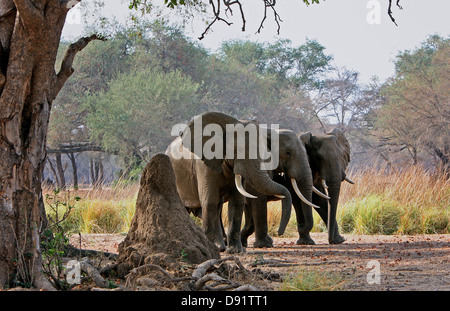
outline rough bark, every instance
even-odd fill
[[[120,276],[124,276],[132,269],[147,264],[153,264],[165,267],[174,268],[184,261],[190,263],[197,264],[212,258],[220,258],[219,250],[213,243],[208,240],[202,229],[195,224],[186,211],[177,193],[174,173],[168,155],[158,154],[152,158],[143,171],[140,187],[136,204],[136,211],[126,238],[119,246],[118,271]]]
[[[54,67],[62,30],[68,10],[67,1],[57,0],[4,0],[0,6],[0,34],[1,48],[0,59],[2,75],[0,79],[0,170],[0,244],[0,288],[10,284],[14,279],[28,282],[36,287],[49,290],[54,289],[42,273],[40,243],[39,235],[45,216],[42,212],[43,204],[41,186],[41,179],[45,161],[46,136],[52,102],[68,77],[56,73]]]

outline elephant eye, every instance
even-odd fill
[[[286,155],[289,156],[291,156],[291,151],[286,151]]]

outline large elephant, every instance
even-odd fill
[[[350,183],[355,184],[346,175],[346,169],[350,160],[350,146],[344,134],[340,129],[335,128],[324,135],[313,135],[310,133],[300,133],[298,138],[303,142],[308,153],[311,168],[313,176],[314,186],[319,190],[329,195],[330,199],[329,201],[313,193],[312,202],[321,207],[317,211],[323,220],[327,225],[329,243],[334,244],[343,243],[345,240],[339,233],[336,217],[337,207],[339,199],[341,184],[344,180]],[[293,200],[294,207],[298,208],[298,202]],[[301,218],[300,222],[309,220]]]
[[[249,150],[245,149],[244,156],[238,156],[243,144],[250,146],[256,142],[250,139],[250,133],[245,134],[245,140],[231,139],[226,135],[228,126],[232,126],[255,124],[251,121],[240,121],[228,115],[216,112],[207,112],[195,117],[193,121],[189,122],[184,132],[171,143],[166,152],[169,156],[175,173],[177,188],[180,198],[186,207],[192,210],[201,209],[202,223],[206,236],[217,245],[223,251],[226,247],[223,237],[219,216],[221,204],[225,195],[228,200],[228,215],[229,219],[227,252],[242,252],[240,234],[244,204],[244,196],[252,196],[243,189],[242,184],[243,180],[264,194],[271,195],[276,195],[282,199],[282,215],[281,226],[286,226],[290,217],[292,200],[288,189],[272,180],[266,172],[262,170],[260,165],[261,161],[260,157],[249,157]],[[204,154],[201,150],[205,147],[211,148],[211,143],[214,143],[214,156]],[[217,135],[211,136],[213,127],[215,132],[222,132],[223,136]],[[229,143],[234,140],[234,145]]]
[[[278,133],[279,146],[278,150],[279,160],[278,166],[275,171],[270,172],[274,179],[285,186],[290,190],[293,202],[298,202],[300,208],[296,210],[298,220],[300,218],[304,221],[298,223],[299,238],[296,244],[314,244],[309,233],[313,226],[313,218],[311,206],[317,207],[310,203],[312,196],[312,191],[317,191],[313,186],[312,172],[311,171],[306,150],[304,145],[293,131],[289,130],[279,130]],[[268,236],[267,215],[267,202],[279,199],[272,196],[261,195],[259,188],[254,188],[254,186],[245,184],[246,190],[257,195],[257,198],[246,198],[245,215],[245,225],[241,234],[241,240],[244,246],[246,246],[248,236],[255,232],[254,247],[272,247],[272,239]],[[278,235],[284,234],[284,228],[280,228]],[[270,135],[268,139],[270,142]]]

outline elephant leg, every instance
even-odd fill
[[[217,203],[207,203],[202,208],[202,212],[203,216],[202,219],[203,227],[205,234],[209,240],[216,244],[220,251],[222,252],[226,250],[226,246],[224,240],[221,227],[221,222],[219,218],[220,215],[218,205]]]
[[[228,238],[227,253],[239,253],[243,251],[241,240],[241,230],[242,218],[244,209],[245,201],[243,196],[236,190],[229,192],[228,209],[228,218],[229,222],[228,231]]]
[[[244,247],[247,247],[248,243],[247,242],[248,237],[254,232],[255,228],[252,215],[252,210],[251,206],[247,201],[244,208],[245,222],[244,226],[241,232],[241,242]]]
[[[330,207],[328,201],[314,193],[313,196],[313,203],[321,207],[319,208],[321,209],[316,209],[321,218],[324,222],[327,228],[328,228],[328,210]],[[332,244],[339,244],[344,242],[345,238],[340,235],[339,232],[338,225],[336,219],[334,219],[333,234],[329,235],[329,243]],[[317,184],[317,189],[323,193],[324,193],[324,188],[318,185]]]
[[[307,222],[305,216],[304,209],[301,202],[298,202],[294,203],[294,208],[296,213],[297,221],[297,227],[299,235],[299,238],[296,243],[298,245],[315,245],[315,244],[314,240],[310,237],[310,232],[312,228],[310,224],[307,224]],[[311,223],[311,220],[309,220],[309,223]],[[311,218],[311,216],[308,217]]]
[[[297,221],[297,227],[299,235],[299,238],[296,243],[298,245],[315,245],[314,240],[310,236],[310,231],[312,230],[313,224],[312,209],[310,206],[306,206],[295,193],[291,187],[290,189],[292,196],[292,201],[296,215]]]
[[[255,229],[255,238],[254,247],[258,248],[267,247],[273,247],[273,242],[272,238],[268,234],[267,209],[267,197],[263,195],[258,195],[258,199],[251,199],[252,209],[251,207],[252,217]]]

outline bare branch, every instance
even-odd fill
[[[263,0],[264,2],[265,7],[264,8],[264,15],[259,27],[257,31],[259,34],[267,17],[267,8],[271,8],[274,14],[274,19],[277,24],[278,28],[277,29],[277,34],[280,34],[280,27],[281,29],[280,22],[282,22],[282,21],[280,17],[275,8],[276,2],[276,0]]]
[[[211,8],[212,6],[214,16],[215,16],[214,20],[210,23],[202,34],[199,38],[199,40],[202,40],[213,24],[217,21],[222,21],[224,22],[229,26],[233,24],[224,19],[220,16],[221,12],[220,11],[221,0],[217,0],[217,8],[213,0],[210,0]]]
[[[87,151],[97,151],[101,152],[103,151],[101,147],[100,146],[92,145],[88,143],[78,143],[80,144],[60,145],[58,149],[54,149],[48,148],[47,150],[47,154],[53,153],[57,154],[58,153],[64,153],[66,154],[71,153],[75,153]]]
[[[105,42],[106,38],[95,34],[89,37],[85,37],[81,38],[76,42],[71,44],[67,50],[63,60],[61,64],[61,67],[56,80],[55,91],[54,98],[57,95],[67,80],[72,74],[75,71],[72,67],[73,62],[76,54],[87,46],[87,44],[93,40],[101,40]]]
[[[231,6],[235,4],[237,4],[239,7],[241,15],[242,23],[243,21],[242,29],[243,33],[245,31],[246,21],[242,6],[243,5],[239,2],[241,1],[228,1],[224,0],[224,4],[227,6],[227,10],[229,10],[231,14],[233,14],[232,11]]]
[[[398,26],[392,14],[392,9],[391,11],[392,5],[392,0],[389,0],[388,10],[388,14],[391,19],[392,22],[397,26]],[[403,9],[401,5],[399,4],[400,0],[397,0],[396,3],[397,7],[401,10]]]

